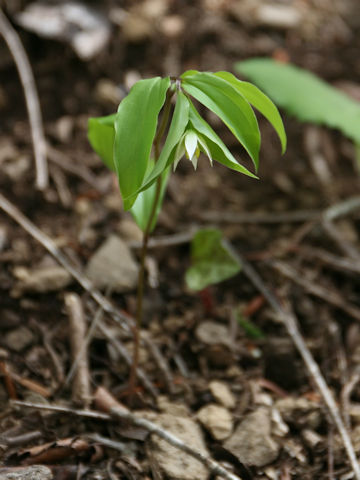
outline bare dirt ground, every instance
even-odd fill
[[[187,446],[214,460],[240,479],[348,479],[356,477],[332,414],[315,380],[288,331],[295,320],[305,345],[317,363],[336,402],[356,454],[360,453],[359,327],[360,315],[359,173],[354,146],[338,132],[303,124],[283,114],[288,140],[287,153],[281,158],[280,146],[270,126],[259,118],[262,135],[260,181],[254,181],[200,160],[197,173],[184,161],[172,177],[149,257],[141,361],[143,378],[131,403],[127,386],[132,348],[131,320],[135,310],[137,260],[141,235],[122,208],[116,180],[89,147],[86,134],[88,117],[113,113],[133,82],[140,78],[158,75],[177,75],[187,69],[232,71],[234,62],[256,56],[271,56],[309,69],[360,100],[360,9],[357,1],[322,0],[262,1],[206,0],[196,2],[156,0],[140,2],[87,2],[106,19],[111,36],[101,51],[88,60],[81,59],[67,40],[44,38],[19,25],[17,17],[32,1],[4,1],[2,7],[20,36],[30,60],[40,98],[48,150],[50,184],[42,193],[35,188],[34,156],[23,92],[11,55],[4,42],[0,42],[0,446],[0,478],[108,479],[202,479],[222,477],[185,453],[148,432],[147,426],[133,421],[101,417],[110,410],[107,392],[133,413],[182,438]],[[184,274],[190,263],[189,239],[193,228],[217,225],[245,263],[240,275],[196,295],[185,288]],[[234,152],[243,155],[226,130],[218,131]],[[97,291],[84,283],[92,263]],[[100,249],[110,263],[94,265]],[[82,416],[74,410],[90,408],[94,417]],[[63,407],[63,412],[40,409],[39,405]],[[14,404],[14,400],[37,405],[36,409]],[[51,238],[50,246],[41,244],[45,234]],[[208,119],[219,130],[215,118]]]

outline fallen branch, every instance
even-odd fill
[[[147,431],[151,434],[156,435],[171,445],[196,459],[208,468],[211,473],[214,477],[219,476],[228,480],[241,480],[238,476],[228,471],[214,460],[189,446],[176,436],[152,422],[132,413],[126,408],[120,404],[103,388],[100,386],[95,394],[95,400],[100,407],[107,411],[107,413],[85,410],[77,410],[66,407],[59,406],[38,404],[29,402],[13,401],[12,404],[18,406],[69,414],[87,418],[110,421],[115,419],[128,422]]]
[[[29,117],[36,169],[36,187],[40,190],[46,189],[48,185],[48,169],[46,157],[46,144],[43,127],[40,105],[32,70],[25,50],[17,33],[12,26],[0,7],[0,33],[3,37],[14,59],[24,91],[26,104]]]

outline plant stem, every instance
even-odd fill
[[[151,227],[154,219],[161,190],[161,176],[159,176],[156,182],[156,191],[150,216],[143,235],[142,247],[140,257],[140,264],[138,278],[137,294],[136,315],[135,319],[136,323],[134,329],[134,349],[133,360],[130,373],[129,386],[130,395],[132,396],[136,389],[137,375],[137,370],[139,363],[140,335],[140,330],[142,322],[143,312],[143,302],[145,283],[145,277],[146,259],[148,248],[148,242],[151,230]]]
[[[137,379],[137,370],[139,363],[140,335],[140,330],[142,322],[143,312],[143,301],[145,285],[145,277],[146,259],[148,248],[148,243],[153,223],[156,213],[161,193],[162,179],[160,175],[156,181],[156,189],[150,214],[143,234],[142,247],[140,257],[140,264],[138,278],[136,313],[136,323],[134,329],[134,348],[133,361],[130,373],[129,383],[130,399],[135,392]],[[160,152],[160,143],[166,129],[169,120],[171,105],[171,99],[173,95],[173,91],[168,91],[165,102],[162,120],[159,126],[153,142],[154,146],[155,161],[159,158]]]

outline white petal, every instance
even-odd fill
[[[185,148],[189,159],[192,161],[193,158],[196,152],[196,151],[198,140],[197,134],[192,130],[188,130],[190,131],[186,132],[185,139]]]

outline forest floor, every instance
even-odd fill
[[[281,157],[279,143],[270,125],[259,118],[262,140],[258,182],[215,165],[212,169],[203,157],[195,174],[189,162],[182,161],[172,177],[149,253],[141,358],[142,377],[135,396],[129,397],[128,382],[132,343],[131,325],[136,303],[136,274],[141,233],[123,210],[116,180],[92,151],[87,140],[87,118],[112,113],[135,80],[157,75],[177,75],[188,69],[233,71],[234,62],[261,55],[295,63],[360,99],[360,9],[357,1],[325,0],[260,1],[206,0],[195,2],[156,0],[91,2],[93,9],[99,7],[111,28],[108,44],[91,59],[80,59],[67,40],[44,38],[18,25],[17,17],[32,1],[4,1],[4,10],[18,32],[29,57],[39,94],[48,148],[49,186],[43,191],[37,190],[31,136],[22,88],[11,54],[3,41],[0,48],[0,478],[106,479],[174,479],[181,480],[222,478],[196,460],[130,420],[106,419],[103,414],[110,406],[106,391],[133,413],[182,438],[188,447],[210,457],[241,479],[352,479],[355,475],[336,424],[317,382],[319,378],[304,360],[304,348],[317,363],[333,397],[356,453],[360,456],[360,258],[359,173],[354,146],[337,131],[299,123],[282,112],[288,139],[287,153]],[[184,275],[190,264],[189,240],[194,229],[218,226],[244,265],[238,276],[196,294],[186,289]],[[234,153],[244,155],[226,130],[211,115],[207,118]],[[92,274],[98,291],[85,284],[87,274]],[[94,262],[100,248],[109,263]],[[89,408],[95,413],[90,419],[76,410]]]

